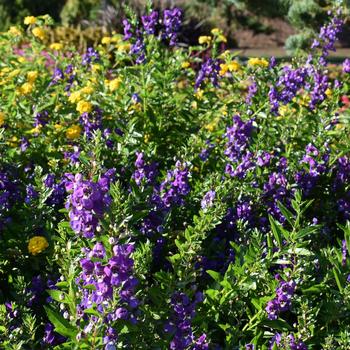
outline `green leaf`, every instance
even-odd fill
[[[85,309],[84,312],[86,314],[91,314],[99,317],[100,315],[101,317],[101,314],[97,312],[94,308],[87,308],[89,309]]]
[[[282,319],[272,320],[266,320],[268,319],[264,320],[259,324],[266,326],[267,326],[276,330],[283,331],[291,330],[293,329],[287,322]]]
[[[279,247],[281,248],[282,247],[281,236],[280,238],[280,233],[275,222],[273,218],[269,215],[269,219],[271,227],[271,230]]]
[[[218,272],[211,270],[207,270],[206,272],[217,282],[219,283],[222,279],[222,275]]]
[[[293,227],[294,223],[293,221],[294,217],[293,213],[279,201],[278,202],[278,207],[282,213],[283,215],[287,220],[289,224]]]
[[[75,338],[77,332],[70,327],[72,327],[67,320],[66,320],[59,314],[54,311],[50,308],[46,306],[44,306],[44,308],[50,321],[54,326],[56,332],[64,336],[71,338]]]
[[[340,292],[342,293],[343,291],[343,287],[341,281],[341,277],[338,270],[334,267],[332,270],[336,281],[336,283],[338,287]]]
[[[59,290],[47,290],[47,292],[52,298],[52,299],[61,303],[67,303],[66,297],[65,293]],[[63,295],[63,299],[62,297]]]
[[[302,229],[296,234],[296,238],[299,239],[303,238],[303,237],[311,234],[316,233],[321,226],[322,225],[316,225],[314,226],[307,227],[303,229]]]

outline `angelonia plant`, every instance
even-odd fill
[[[338,1],[327,5],[328,19],[310,45],[307,54],[286,60],[260,58],[240,59],[235,52],[225,50],[226,37],[216,27],[194,47],[184,45],[180,27],[184,20],[181,8],[171,8],[159,12],[149,6],[140,18],[131,13],[123,20],[124,32],[104,37],[98,46],[79,52],[69,42],[47,43],[53,23],[49,16],[25,17],[23,27],[12,27],[0,36],[0,349],[130,349],[215,350],[234,349],[259,350],[350,349],[350,123],[350,58],[339,65],[328,64],[328,58],[345,23],[348,9]]]

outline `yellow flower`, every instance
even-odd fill
[[[18,75],[18,73],[19,75],[21,71],[20,69],[17,69],[13,70],[13,71],[9,73],[9,78],[12,78]]]
[[[69,102],[74,103],[76,103],[81,100],[81,92],[79,91],[75,91],[70,94],[69,99],[68,97]]]
[[[18,62],[22,63],[26,62],[26,58],[22,56],[20,56],[17,58]]]
[[[111,92],[112,90],[112,92],[118,89],[122,81],[123,80],[119,77],[117,78],[116,78],[108,82],[108,86]]]
[[[239,63],[236,61],[231,61],[231,62],[223,64],[220,64],[220,69],[221,67],[219,74],[223,76],[224,75],[228,72],[226,71],[234,72],[239,71],[241,67]]]
[[[28,250],[32,255],[36,255],[40,253],[46,249],[49,245],[45,237],[41,236],[33,236],[29,241],[28,246]]]
[[[17,147],[18,139],[16,136],[13,136],[8,143],[11,147]]]
[[[50,49],[53,50],[58,51],[62,50],[63,46],[61,43],[53,43],[50,45]]]
[[[66,137],[71,140],[73,140],[79,137],[81,132],[81,127],[78,125],[73,125],[67,129],[66,133]]]
[[[80,93],[87,95],[91,95],[94,91],[94,88],[93,87],[89,85],[90,86],[87,86],[83,87],[80,91]]]
[[[24,83],[19,89],[19,93],[25,95],[26,95],[32,92],[33,90],[33,84],[28,82],[26,83]]]
[[[63,127],[61,124],[57,123],[58,124],[54,124],[54,127],[57,132],[61,131]]]
[[[145,134],[144,137],[144,141],[147,145],[149,143],[150,135],[149,134]]]
[[[230,50],[225,50],[224,52],[219,55],[219,58],[225,59],[231,54]]]
[[[228,63],[228,67],[229,71],[236,71],[240,70],[241,66],[240,65],[237,61],[232,61]]]
[[[38,71],[29,71],[27,74],[27,79],[29,83],[33,83],[36,80],[38,76]]]
[[[220,64],[220,69],[219,74],[222,76],[226,74],[229,69],[228,64]]]
[[[269,66],[269,62],[265,59],[263,58],[259,59],[261,58],[250,58],[248,61],[248,65],[251,66],[256,66],[267,67]]]
[[[28,16],[24,18],[24,24],[27,25],[31,25],[35,24],[37,19],[35,18],[37,17],[32,16]]]
[[[290,107],[289,109],[288,105],[283,105],[279,107],[279,113],[281,116],[285,116],[289,113],[287,112],[290,112]]]
[[[214,35],[218,35],[222,33],[222,31],[218,28],[213,28],[211,31],[212,34]]]
[[[101,43],[107,45],[111,43],[112,39],[111,37],[103,37],[101,41]]]
[[[200,36],[198,40],[199,44],[207,44],[209,45],[212,39],[210,36]]]
[[[333,95],[331,94],[333,94],[331,89],[330,88],[326,88],[328,89],[325,91],[326,96],[329,97]]]
[[[14,26],[11,26],[8,31],[8,33],[9,33],[14,36],[19,36],[23,33],[21,31],[18,27]]]
[[[211,122],[213,123],[210,123],[204,126],[205,129],[211,132],[215,129],[216,125],[216,122]]]
[[[93,107],[91,103],[87,101],[79,101],[76,107],[76,110],[81,114],[86,113],[90,113],[92,111],[92,107]]]
[[[203,98],[204,91],[200,89],[198,89],[195,94],[196,98],[200,100]]]
[[[44,40],[46,36],[46,35],[45,31],[41,28],[39,27],[35,27],[32,31],[33,35],[41,40]]]
[[[218,41],[221,42],[227,43],[227,38],[222,34],[218,36]]]
[[[4,123],[5,119],[5,114],[2,112],[0,112],[0,126],[1,128]]]
[[[120,35],[115,35],[111,38],[111,42],[116,43],[120,43],[122,40],[122,36]]]
[[[40,125],[36,126],[36,127],[29,130],[28,133],[33,134],[39,134],[41,130],[42,126]]]
[[[129,43],[121,43],[117,45],[118,51],[119,52],[129,52],[130,48],[131,48],[131,44]]]
[[[190,62],[186,61],[184,62],[182,62],[181,67],[185,69],[189,67],[190,67]]]

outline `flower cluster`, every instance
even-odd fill
[[[137,159],[136,157],[135,165],[136,169],[132,177],[135,181],[137,185],[141,185],[143,181],[148,184],[152,184],[157,175],[157,164],[154,162],[150,164],[146,164],[144,159],[144,155],[143,152],[138,152],[136,153]]]
[[[322,51],[320,58],[320,62],[322,65],[326,65],[326,58],[329,54],[330,51],[335,51],[335,43],[338,37],[342,30],[344,23],[343,19],[341,17],[341,12],[339,9],[330,22],[323,26],[320,31],[318,38],[314,40],[314,41],[311,47],[314,48],[320,48]],[[331,15],[331,13],[328,14]]]
[[[184,197],[189,193],[190,189],[188,179],[189,175],[189,171],[185,163],[182,163],[178,160],[175,165],[175,169],[168,171],[165,180],[157,187],[153,196],[153,201],[159,209],[164,209],[169,208],[173,205],[178,205],[180,206],[184,204]]]
[[[225,173],[233,177],[243,178],[248,170],[253,168],[255,164],[253,160],[253,153],[249,151],[248,147],[250,138],[254,129],[253,124],[254,120],[252,118],[245,123],[238,114],[233,117],[233,126],[227,127],[225,135],[224,135],[228,140],[226,144],[224,153],[229,159],[233,163],[237,164],[235,169],[231,163],[226,164]]]
[[[98,313],[102,315],[107,328],[104,340],[104,344],[110,344],[115,342],[117,335],[112,326],[117,320],[128,320],[132,322],[136,322],[133,312],[138,306],[138,301],[135,296],[135,291],[138,281],[133,275],[133,267],[134,263],[131,255],[134,249],[134,244],[115,245],[113,248],[113,256],[107,261],[106,250],[103,244],[99,242],[94,245],[91,251],[85,249],[86,257],[80,260],[82,271],[76,282],[79,287],[79,292],[81,295],[81,301],[77,308],[77,315],[85,320],[87,324],[82,332],[85,334],[91,333],[99,318],[91,314],[90,317],[84,314],[84,310],[95,307]],[[94,288],[85,288],[85,286],[94,286]],[[116,295],[115,290],[119,293]],[[117,302],[118,307],[115,306]]]
[[[283,280],[281,280],[276,290],[276,297],[267,303],[266,310],[269,320],[276,320],[281,312],[289,310],[291,306],[291,301],[295,291],[296,283],[292,280],[287,282]]]
[[[218,85],[219,74],[220,70],[220,66],[219,61],[211,58],[208,58],[202,65],[200,69],[196,78],[195,85],[195,89],[199,89],[204,81],[205,79],[209,79],[214,86],[217,87]]]
[[[305,344],[305,343],[300,340],[296,340],[293,334],[288,335],[285,340],[287,341],[285,342],[281,334],[280,333],[276,333],[270,342],[270,346],[269,349],[271,350],[276,348],[279,349],[285,349],[285,343],[287,343],[288,349],[293,350],[307,350],[308,348]]]
[[[167,322],[164,328],[165,332],[174,335],[170,344],[170,350],[184,350],[190,348],[194,350],[205,350],[210,348],[206,340],[206,335],[204,334],[196,340],[192,328],[191,322],[195,314],[196,304],[203,301],[203,294],[199,292],[195,294],[195,299],[192,303],[190,298],[185,293],[179,292],[175,292],[171,298],[171,304],[173,309],[173,313]]]
[[[83,176],[79,174],[74,175],[70,174],[66,174],[67,180],[65,183],[66,189],[70,193],[67,199],[66,205],[66,209],[69,210],[70,223],[73,230],[77,233],[82,235],[87,238],[93,238],[100,228],[99,220],[107,209],[110,203],[110,196],[108,195],[109,185],[114,175],[114,171],[109,171],[96,182],[87,180],[83,180]]]
[[[271,112],[278,115],[279,107],[281,104],[285,105],[292,101],[292,100],[296,95],[299,90],[304,87],[306,79],[308,75],[308,69],[304,67],[293,69],[289,66],[285,66],[283,69],[283,74],[279,78],[275,86],[271,86],[269,93],[269,97],[271,108]]]

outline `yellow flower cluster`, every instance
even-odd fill
[[[36,17],[32,16],[28,16],[24,18],[24,24],[27,25],[31,25],[35,24],[37,20]]]
[[[232,62],[221,64],[220,65],[220,70],[219,74],[222,76],[226,74],[228,72],[236,72],[240,70],[241,68],[240,64],[236,61],[230,61]]]
[[[214,39],[218,42],[222,42],[226,43],[227,41],[227,39],[223,34],[222,30],[218,28],[213,28],[211,31],[211,32],[216,38]]]
[[[256,66],[265,67],[265,68],[269,66],[269,62],[266,59],[262,58],[250,58],[247,64],[250,66]]]
[[[89,81],[86,86],[77,91],[71,92],[68,98],[69,102],[73,103],[77,103],[83,99],[83,98],[91,95],[95,90],[91,81]]]
[[[61,43],[53,43],[50,45],[50,49],[55,51],[59,51],[62,50],[63,46]]]
[[[82,100],[77,103],[76,110],[81,114],[86,113],[90,113],[92,111],[92,107],[93,107],[92,103],[88,101],[87,101]]]
[[[19,28],[15,26],[11,26],[8,31],[9,34],[15,36],[21,36],[22,33],[20,29]]]
[[[46,37],[46,33],[43,28],[39,27],[34,27],[32,31],[33,35],[43,41]]]
[[[210,44],[212,39],[211,36],[200,36],[198,40],[199,44],[203,45],[204,44],[208,44],[208,45]]]
[[[73,125],[67,129],[66,133],[66,137],[71,140],[77,139],[80,135],[82,130],[80,126],[78,125]]]
[[[107,85],[110,91],[112,92],[118,89],[122,81],[123,80],[119,77],[112,80],[108,81],[107,80]]]
[[[33,236],[29,241],[28,246],[28,250],[32,255],[36,255],[40,253],[46,249],[49,245],[45,237],[41,236]]]
[[[33,84],[37,78],[39,73],[37,72],[39,71],[30,71],[27,73],[27,77],[28,83]]]
[[[27,83],[22,84],[18,89],[19,94],[23,95],[27,95],[31,93],[33,90],[33,84],[29,82],[25,82]]]

